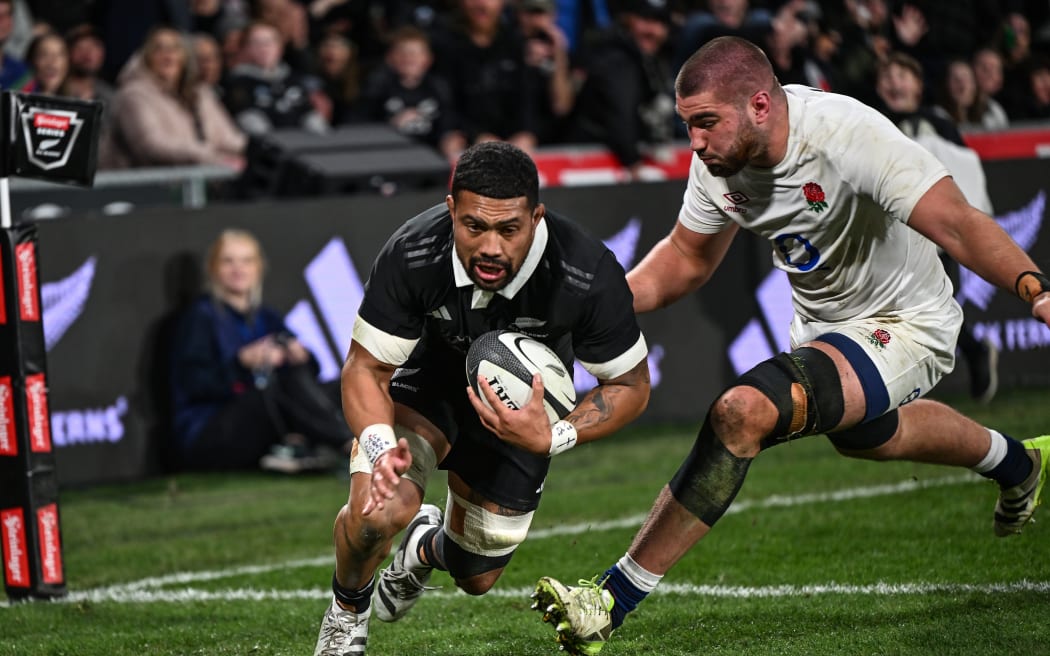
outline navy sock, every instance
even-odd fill
[[[640,602],[647,596],[648,592],[641,590],[632,583],[615,564],[606,571],[603,585],[614,597],[615,603],[611,612],[612,628],[616,629],[623,623],[627,614],[635,609]]]
[[[1032,461],[1029,457],[1023,444],[1019,441],[1007,435],[1003,434],[1007,444],[1007,452],[1003,459],[996,467],[980,475],[996,481],[1004,489],[1016,486],[1025,481],[1031,473],[1033,465]]]
[[[374,577],[362,588],[355,590],[346,588],[340,585],[333,573],[332,586],[333,592],[337,600],[345,607],[352,608],[354,613],[361,613],[365,611],[369,608],[375,580]]]

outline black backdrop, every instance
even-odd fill
[[[266,303],[294,314],[297,326],[318,327],[317,342],[334,368],[348,345],[341,334],[353,316],[334,320],[331,308],[355,299],[376,251],[402,220],[443,199],[442,190],[389,197],[362,196],[208,207],[202,210],[150,209],[119,217],[83,216],[40,222],[40,274],[44,287],[52,420],[60,480],[68,485],[132,479],[157,473],[163,433],[165,358],[163,343],[172,310],[200,287],[200,259],[211,240],[225,227],[249,228],[261,240],[269,262],[265,291]],[[768,247],[742,234],[709,285],[695,296],[668,309],[640,318],[653,355],[655,390],[643,422],[700,421],[702,410],[735,375],[729,354],[757,360],[787,332],[780,318],[788,301],[770,276]],[[553,188],[542,191],[542,201],[580,222],[611,244],[628,268],[671,228],[681,202],[684,181],[586,188]],[[1007,348],[1001,359],[1004,385],[1050,384],[1050,331],[1032,326],[1023,304],[1000,291],[980,298],[987,308],[965,303],[968,317]],[[1029,250],[1045,270],[1050,268],[1050,229],[1043,227],[1050,162],[1034,160],[988,163],[986,171],[997,216],[1011,215],[1010,232],[1035,232]],[[955,372],[937,390],[962,390],[966,372]],[[759,286],[772,293],[756,299]],[[356,275],[346,275],[348,263]]]

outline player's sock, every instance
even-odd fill
[[[411,570],[416,567],[431,567],[443,571],[448,571],[444,561],[443,546],[443,529],[439,526],[427,526],[416,545],[420,545],[419,549],[412,549],[406,556],[406,568]]]
[[[341,586],[337,580],[335,574],[333,574],[332,587],[335,598],[347,609],[359,614],[365,612],[369,608],[374,587],[375,580],[374,575],[366,585],[359,589],[352,589]]]
[[[623,556],[617,563],[606,571],[603,587],[613,595],[615,603],[611,611],[612,628],[616,629],[622,624],[627,614],[635,609],[640,602],[656,587],[663,576],[652,573],[640,566],[628,553]]]
[[[988,454],[976,465],[972,469],[982,476],[994,480],[1004,489],[1011,488],[1025,481],[1031,472],[1032,461],[1028,456],[1024,445],[1019,441],[1011,437],[990,429],[991,443]]]

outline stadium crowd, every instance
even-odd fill
[[[295,127],[322,132],[348,123],[383,121],[439,150],[453,162],[470,143],[503,139],[527,150],[558,144],[602,144],[630,170],[640,165],[642,145],[665,143],[685,135],[674,113],[673,79],[679,65],[697,48],[718,35],[744,36],[765,50],[781,83],[798,83],[855,96],[877,107],[885,107],[876,87],[880,67],[901,54],[916,62],[928,111],[964,129],[995,129],[1050,117],[1050,4],[1027,0],[400,0],[0,0],[0,88],[101,100],[108,110],[99,163],[105,168],[205,163],[242,167],[246,139],[274,127]]]

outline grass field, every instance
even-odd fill
[[[995,486],[963,470],[899,463],[871,463],[842,458],[820,437],[774,448],[756,461],[735,506],[613,637],[602,655],[668,654],[1019,655],[1050,654],[1050,513],[1014,539],[996,539],[990,528]],[[61,601],[0,605],[0,655],[138,656],[145,655],[238,654],[258,656],[311,654],[319,621],[330,597],[332,519],[347,495],[345,475],[284,478],[261,475],[177,476],[137,484],[63,491],[61,510],[69,597]],[[462,594],[439,572],[431,581],[442,589],[428,592],[409,616],[395,625],[372,621],[369,655],[522,655],[558,653],[551,629],[529,607],[528,594],[541,574],[572,581],[597,574],[621,556],[654,497],[691,446],[696,426],[639,428],[557,457],[531,532],[493,591],[480,599]],[[956,403],[976,419],[1022,438],[1050,431],[1050,389],[1001,394],[987,409]],[[443,507],[444,481],[434,480],[427,499]]]

